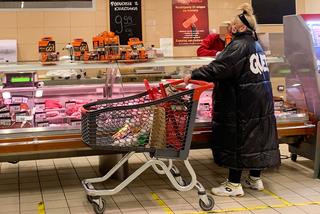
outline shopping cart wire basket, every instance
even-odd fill
[[[112,195],[118,192],[139,176],[142,172],[151,167],[159,174],[166,174],[175,188],[180,191],[187,191],[197,187],[200,199],[199,203],[202,209],[206,211],[212,209],[214,205],[214,201],[212,197],[207,195],[205,190],[202,185],[198,182],[194,171],[188,160],[196,114],[199,99],[202,92],[213,87],[213,84],[202,81],[190,80],[188,86],[185,85],[183,80],[177,80],[165,85],[160,83],[158,87],[150,87],[149,83],[145,80],[146,91],[136,95],[117,99],[103,100],[87,104],[83,106],[82,117],[82,138],[84,142],[94,149],[101,150],[106,150],[127,153],[106,175],[100,178],[87,179],[82,181],[83,185],[96,213],[103,213],[105,209],[105,200],[100,196],[107,195]],[[106,190],[95,190],[93,183],[103,182],[108,179],[125,163],[126,163],[135,152],[144,153],[147,161],[138,169],[114,189]],[[191,181],[188,185],[181,177],[178,168],[173,164],[173,160],[182,160],[191,176]]]

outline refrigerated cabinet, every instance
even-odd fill
[[[195,58],[172,58],[158,59],[145,63],[125,64],[121,63],[103,64],[89,64],[64,62],[51,66],[43,66],[37,63],[29,63],[0,65],[0,71],[3,84],[0,93],[2,102],[0,112],[0,162],[8,161],[13,162],[23,160],[92,155],[105,155],[105,151],[94,151],[81,141],[80,130],[80,108],[82,104],[102,99],[109,99],[136,94],[145,90],[142,80],[146,78],[155,82],[168,78],[180,78],[194,68],[211,62],[213,58]],[[208,148],[211,131],[211,91],[207,91],[201,98],[197,115],[196,126],[193,136],[192,148]],[[300,117],[296,114],[288,115],[278,115],[278,132],[280,137],[291,136],[308,136],[314,133],[314,126],[309,123],[309,117]],[[269,64],[282,63],[282,58],[268,58]],[[101,162],[109,162],[104,160],[108,156],[101,156]]]

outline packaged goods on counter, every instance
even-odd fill
[[[94,60],[105,61],[116,60],[120,58],[119,46],[120,46],[119,40],[119,36],[114,33],[115,32],[109,32],[105,31],[92,38],[93,40],[93,50],[94,51],[89,54],[89,60],[91,60],[96,61]]]
[[[81,38],[77,38],[72,41],[73,53],[73,59],[76,61],[87,61],[89,58],[89,50],[87,42],[86,42]]]
[[[43,37],[39,42],[38,49],[40,56],[40,60],[42,64],[54,64],[58,61],[59,57],[59,52],[56,53],[56,46],[55,41],[51,38],[53,37]]]
[[[53,70],[49,71],[46,73],[46,77],[51,78],[53,80],[60,80],[65,79],[63,80],[72,79],[82,79],[86,77],[86,72],[84,70],[80,69],[70,69],[66,70]]]

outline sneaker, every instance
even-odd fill
[[[260,191],[264,190],[264,186],[261,178],[259,177],[247,176],[243,181],[242,179],[242,184],[245,188],[249,188],[254,190],[258,190]]]
[[[239,196],[243,196],[244,194],[244,190],[243,192],[242,186],[241,184],[233,183],[227,181],[223,183],[222,182],[221,186],[220,186],[216,188],[212,188],[211,190],[212,194],[219,196],[233,196],[231,197]]]

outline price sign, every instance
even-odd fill
[[[128,43],[129,38],[136,37],[142,40],[142,35],[141,12],[141,0],[117,0],[119,1],[110,0],[110,25],[111,31],[115,32],[116,34],[120,36],[120,44],[125,45]]]

